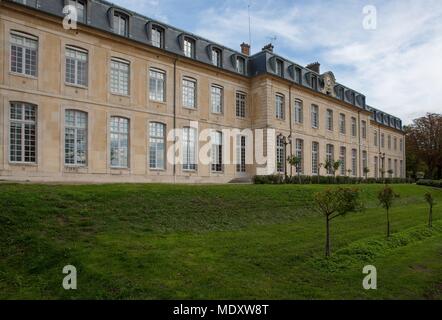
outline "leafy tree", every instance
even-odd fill
[[[433,208],[435,204],[436,204],[434,199],[431,193],[426,193],[425,195],[425,199],[427,203],[428,203],[430,208],[429,213],[429,228],[432,228],[433,224]]]
[[[358,198],[360,194],[358,189],[343,188],[339,187],[340,188],[327,189],[314,195],[315,204],[315,208],[319,213],[323,214],[326,220],[326,238],[325,253],[326,257],[330,257],[331,252],[330,235],[330,222],[334,219],[340,216],[343,216],[350,212],[356,212],[362,210],[362,205]]]
[[[300,167],[302,163],[302,159],[301,157],[293,156],[289,156],[287,160],[289,164],[297,170],[297,173],[299,181],[301,184],[301,180],[300,176],[301,172]]]
[[[391,178],[394,172],[392,169],[390,169],[386,172],[388,173]]]
[[[333,175],[336,180],[336,173],[339,169],[341,165],[341,161],[335,161],[327,159],[324,166],[325,168],[328,172],[329,173],[331,172]]]
[[[367,178],[368,180],[368,174],[370,171],[371,170],[367,167],[365,167],[363,168],[363,172],[366,180]]]
[[[385,209],[386,209],[387,217],[387,237],[389,238],[391,234],[390,229],[390,219],[389,212],[392,206],[395,199],[399,197],[398,195],[394,193],[393,189],[389,186],[385,185],[383,189],[379,192],[378,197],[379,202],[381,206]]]

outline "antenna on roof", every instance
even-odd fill
[[[273,44],[275,44],[277,40],[277,36],[275,35],[273,36],[269,36],[265,38],[269,39],[269,42]]]

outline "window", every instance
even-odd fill
[[[363,169],[368,168],[369,168],[368,163],[367,151],[364,150],[362,153],[362,163]]]
[[[355,137],[357,136],[357,121],[355,117],[352,117],[351,120],[351,126],[352,136]]]
[[[241,92],[237,92],[236,95],[236,116],[240,118],[245,118],[246,114],[246,96],[245,94]]]
[[[237,158],[236,171],[239,173],[245,173],[246,171],[246,136],[237,135],[237,155],[236,153]]]
[[[86,23],[86,16],[85,11],[86,5],[84,0],[69,0],[69,5],[73,6],[76,8],[77,14],[77,22]]]
[[[327,109],[326,114],[327,115],[326,122],[326,126],[327,130],[332,131],[333,131],[333,111],[331,109]]]
[[[110,155],[111,167],[118,168],[128,168],[129,142],[129,120],[125,118],[119,117],[111,117],[110,124]]]
[[[345,176],[346,174],[346,149],[345,147],[341,147],[340,150],[340,175]]]
[[[398,162],[396,158],[394,161],[394,177],[398,177],[398,170],[397,172],[398,168]]]
[[[313,90],[317,91],[318,87],[317,78],[316,76],[312,76],[311,79],[311,86]]]
[[[236,64],[237,72],[241,74],[245,74],[245,59],[242,57],[237,57],[236,62]]]
[[[374,158],[374,177],[377,179],[379,176],[379,167],[378,158],[376,155]]]
[[[186,108],[195,109],[196,107],[196,81],[192,79],[187,78],[183,78],[183,106]]]
[[[153,28],[152,26],[152,33],[151,38],[152,44],[154,47],[161,48],[163,47],[163,29],[159,27],[154,26]]]
[[[213,48],[212,51],[212,63],[214,66],[221,67],[222,55],[220,50],[216,48]]]
[[[151,100],[159,102],[165,102],[165,81],[166,75],[163,71],[155,69],[150,69],[149,73],[150,77],[149,86],[149,96],[150,100]]]
[[[317,142],[312,142],[312,174],[315,175],[319,175],[319,143]]]
[[[113,23],[114,32],[119,35],[124,36],[128,36],[128,16],[122,13],[118,12],[114,12]]]
[[[282,77],[283,77],[283,62],[280,60],[276,60],[276,74]]]
[[[303,149],[304,141],[301,139],[296,139],[295,144],[295,156],[302,160],[300,162],[296,167],[296,173],[302,174],[304,170],[303,167],[303,158],[304,160],[303,153]]]
[[[387,137],[387,145],[389,150],[391,150],[391,137],[389,134]]]
[[[381,137],[381,147],[384,148],[385,146],[385,136],[382,132]]]
[[[279,119],[283,120],[285,117],[285,100],[283,95],[276,95],[275,100],[275,106],[276,118]]]
[[[31,36],[13,32],[11,35],[11,72],[26,75],[37,77],[37,60],[38,42],[38,38]]]
[[[285,147],[283,139],[283,137],[279,136],[277,136],[276,151],[277,171],[279,173],[285,173],[285,163],[286,159],[285,152]]]
[[[165,125],[161,123],[151,122],[149,125],[149,165],[150,169],[161,170],[165,169]]]
[[[193,58],[194,56],[194,40],[193,40],[189,38],[185,38],[184,41],[184,55],[189,58]]]
[[[183,170],[189,171],[193,171],[197,169],[196,158],[196,128],[184,127],[183,130]]]
[[[377,131],[374,131],[374,146],[378,146],[378,135]]]
[[[389,157],[388,161],[388,165],[389,177],[392,178],[392,161]]]
[[[345,116],[344,114],[340,114],[340,133],[342,134],[346,134],[346,121]]]
[[[403,160],[400,160],[400,177],[403,178],[404,176],[404,171]]]
[[[318,106],[314,105],[312,105],[311,108],[311,120],[312,128],[319,128],[319,119]]]
[[[397,151],[397,139],[398,138],[394,137],[393,142],[394,150]]]
[[[352,174],[353,176],[357,176],[357,151],[356,149],[352,149]]]
[[[214,132],[213,132],[211,137],[212,145],[212,171],[215,172],[222,172],[223,170],[223,137],[222,132],[216,131]]]
[[[304,123],[303,122],[303,102],[300,100],[295,100],[295,123],[300,124]]]
[[[129,84],[130,64],[124,60],[116,59],[111,59],[111,72],[110,76],[111,76],[110,82],[111,92],[114,94],[129,95]]]
[[[221,114],[223,113],[223,90],[221,87],[217,86],[212,86],[211,89],[211,99],[212,109],[212,113]]]
[[[36,163],[36,140],[37,110],[36,106],[24,103],[11,103],[10,110],[10,162],[29,163]]]
[[[367,138],[367,125],[366,121],[363,120],[361,123],[362,138],[365,139]]]
[[[66,59],[66,72],[65,77],[66,83],[82,86],[87,86],[88,82],[88,75],[87,77],[88,69],[88,52],[84,50],[79,49],[72,47],[66,47],[65,57]]]
[[[331,163],[332,164],[333,164],[334,160],[334,146],[330,144],[327,144],[326,147],[326,161]],[[331,175],[333,174],[333,170],[332,166],[329,168],[328,169],[328,174]]]
[[[66,110],[65,113],[65,164],[68,165],[85,166],[87,163],[87,129],[88,125],[87,122],[88,120],[87,113],[85,112],[74,110]]]
[[[297,83],[301,83],[302,73],[301,69],[299,68],[295,68],[295,80]]]
[[[400,144],[399,142],[400,150],[401,151],[403,151],[403,139],[400,139]]]

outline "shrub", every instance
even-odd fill
[[[286,178],[282,175],[264,175],[259,176],[254,176],[254,184],[348,184],[397,184],[414,183],[413,179],[397,178],[367,178],[367,179],[359,177],[339,176],[334,177],[332,176],[307,176],[305,175],[288,177]]]
[[[442,180],[434,180],[420,179],[422,180],[418,180],[417,183],[419,185],[433,187],[438,188],[442,188]]]

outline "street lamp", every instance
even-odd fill
[[[288,137],[285,137],[281,132],[278,136],[278,139],[281,141],[284,146],[284,168],[285,178],[287,179],[288,176],[287,171],[287,158],[286,160],[287,154],[287,145],[291,145],[292,143],[292,138],[290,134]]]
[[[381,167],[382,179],[384,178],[385,170],[385,153],[381,153],[380,151],[379,156],[379,157],[381,161]]]

